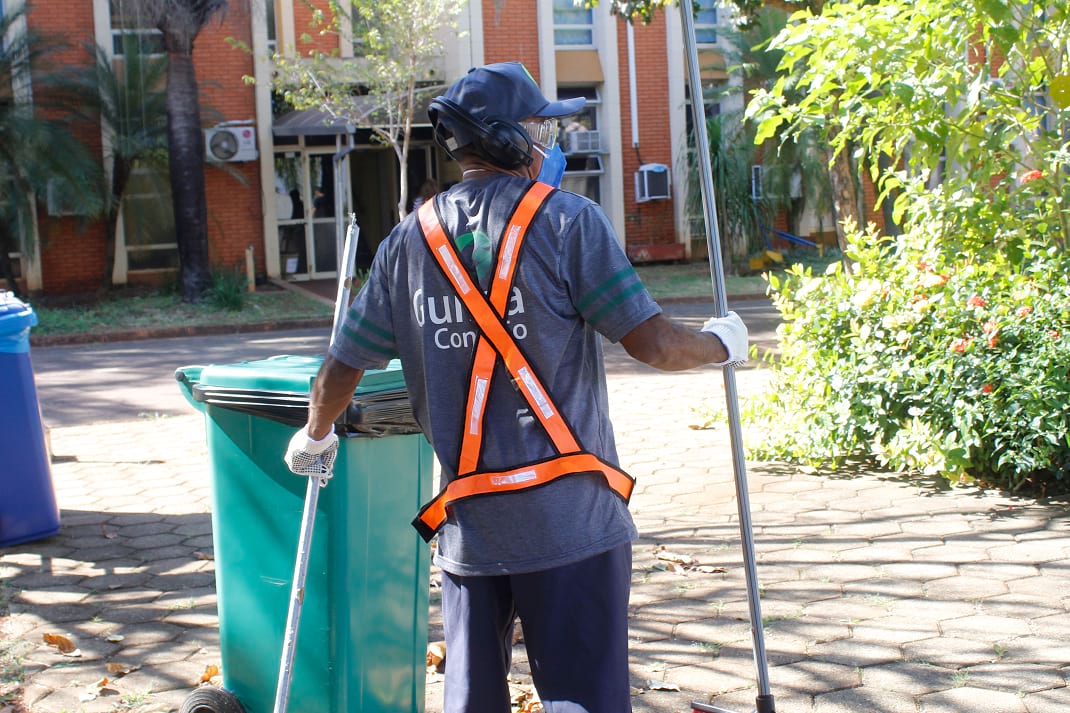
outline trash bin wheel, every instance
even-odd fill
[[[179,713],[246,713],[243,707],[235,695],[221,688],[213,686],[203,686],[196,690],[187,697],[180,708]]]

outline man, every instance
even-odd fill
[[[558,119],[581,110],[584,99],[548,102],[522,64],[512,62],[474,68],[432,103],[430,113],[437,140],[463,167],[462,181],[403,220],[380,246],[367,282],[356,298],[314,384],[308,425],[294,436],[286,457],[291,466],[337,448],[331,425],[349,401],[364,371],[400,355],[415,416],[437,453],[446,490],[421,512],[414,524],[426,538],[439,535],[435,561],[443,571],[442,605],[447,648],[444,713],[509,713],[508,682],[514,619],[521,618],[535,686],[548,713],[623,713],[631,710],[626,636],[632,541],[637,533],[626,505],[633,481],[619,469],[609,417],[601,338],[620,341],[632,357],[665,371],[744,361],[747,353],[747,329],[735,314],[710,320],[700,333],[665,318],[626,258],[602,209],[586,198],[532,180],[541,176],[559,180],[564,161],[556,142]]]

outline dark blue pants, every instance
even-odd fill
[[[628,604],[631,575],[631,543],[626,544],[602,554],[568,566],[528,574],[478,577],[457,576],[443,573],[442,603],[446,643],[444,713],[510,713],[510,697],[506,679],[511,665],[512,633],[517,616],[521,621],[534,683],[547,713],[631,713],[628,659]]]

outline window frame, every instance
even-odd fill
[[[572,0],[553,0],[552,14],[553,18],[553,36],[555,49],[590,49],[595,47],[595,36],[596,22],[593,8],[585,8],[576,6]],[[586,42],[559,42],[559,33],[568,32],[585,31],[590,39]],[[574,22],[562,22],[560,14],[565,12],[574,13],[580,12],[585,13],[589,21],[584,23]],[[558,7],[559,4],[564,4],[568,7]]]
[[[697,45],[701,47],[711,47],[719,44],[719,37],[720,19],[718,11],[718,0],[695,0],[698,7],[695,17],[694,25]],[[704,13],[713,13],[713,22],[700,22],[699,17]],[[700,39],[703,32],[707,32],[712,33],[712,39]]]

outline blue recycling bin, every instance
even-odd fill
[[[9,546],[54,535],[59,530],[60,520],[52,482],[48,455],[30,358],[29,333],[38,320],[31,307],[8,292],[0,292],[0,411],[4,416],[0,432],[0,546]]]

